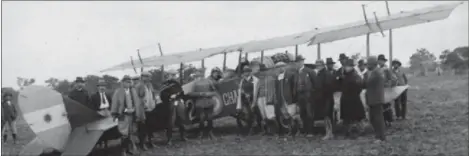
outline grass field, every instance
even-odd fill
[[[282,138],[262,136],[251,136],[242,138],[236,137],[236,127],[233,119],[223,119],[216,121],[216,129],[215,134],[218,138],[214,140],[191,140],[181,143],[176,135],[173,146],[160,146],[142,153],[141,155],[256,155],[459,155],[468,155],[468,76],[448,76],[410,77],[411,87],[408,92],[408,120],[394,122],[392,127],[387,130],[387,141],[380,144],[373,143],[373,134],[369,133],[354,140],[347,139],[338,133],[333,140],[321,141],[322,134],[309,138],[299,137],[294,140],[290,138]],[[15,155],[21,150],[22,146],[28,143],[35,136],[26,126],[23,120],[18,124],[19,136],[19,144],[12,146],[11,141],[7,143],[2,143],[2,155]]]

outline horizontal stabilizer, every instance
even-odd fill
[[[97,142],[103,133],[105,131],[99,130],[87,130],[85,126],[81,126],[74,129],[70,135],[69,139],[62,154],[62,156],[76,156],[78,155],[83,156],[88,155],[95,146]]]

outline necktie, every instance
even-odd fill
[[[104,93],[101,93],[101,100],[102,102],[100,103],[105,104],[105,102],[106,104],[105,99]]]

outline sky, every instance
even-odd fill
[[[103,73],[99,71],[129,60],[130,56],[137,58],[136,49],[140,49],[142,57],[160,55],[156,43],[161,43],[164,55],[202,48],[214,47],[279,36],[320,28],[344,24],[363,20],[361,4],[367,4],[366,11],[370,18],[375,11],[378,16],[387,16],[384,0],[380,2],[358,1],[256,1],[237,1],[233,2],[211,1],[176,1],[172,2],[158,1],[108,1],[104,2],[86,1],[3,1],[2,6],[2,77],[2,87],[18,88],[16,83],[17,77],[35,78],[37,84],[42,84],[50,77],[73,80],[78,76],[111,74],[120,78],[126,74],[135,75],[133,69]],[[419,48],[426,48],[437,56],[444,50],[468,45],[468,3],[466,2],[455,9],[447,19],[393,30],[393,56],[406,64],[412,54]],[[331,57],[336,60],[341,52],[350,55],[357,53],[365,54],[365,36],[353,38],[327,43],[321,45],[322,58]],[[390,13],[397,13],[451,2],[439,1],[389,1]],[[379,33],[371,35],[371,55],[385,54],[388,58],[388,35],[383,36]],[[299,53],[306,58],[306,63],[312,63],[317,59],[316,46],[299,45]],[[205,64],[208,68],[223,65],[223,56],[214,56],[206,59]],[[231,68],[236,66],[238,54],[228,54],[227,66]],[[266,51],[265,55],[288,51],[294,52],[294,46]],[[250,58],[261,55],[258,52],[250,55]],[[200,62],[193,62],[196,66],[200,66]]]

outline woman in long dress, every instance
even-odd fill
[[[347,135],[355,135],[351,132],[352,128],[351,125],[358,123],[366,117],[364,107],[360,98],[360,94],[362,90],[362,86],[363,80],[359,74],[354,68],[354,62],[351,58],[345,61],[344,76],[342,81],[341,88],[342,96],[340,100],[340,116],[343,122],[347,129]]]

